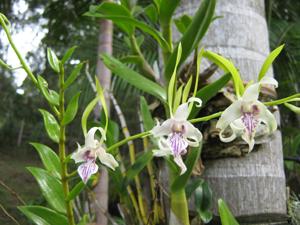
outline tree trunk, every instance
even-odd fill
[[[228,158],[212,160],[208,160],[204,162],[205,168],[204,177],[210,184],[212,188],[214,196],[214,213],[217,214],[217,199],[222,198],[227,202],[234,215],[239,218],[242,224],[249,222],[246,224],[285,224],[280,222],[285,221],[286,209],[286,205],[285,178],[283,166],[283,158],[281,137],[281,133],[278,129],[272,136],[268,142],[261,145],[258,151],[252,152],[241,158]],[[223,17],[214,21],[202,43],[206,49],[211,50],[231,59],[239,70],[242,75],[244,80],[248,81],[252,80],[256,81],[260,68],[269,52],[268,32],[265,17],[264,0],[218,0],[215,15]],[[184,14],[194,14],[200,3],[195,0],[183,0],[181,6],[177,11],[177,16]],[[203,64],[201,65],[202,69],[206,68],[210,63],[204,60]],[[220,77],[223,73],[219,72],[217,76],[214,74],[213,79]],[[271,69],[267,75],[272,77],[273,73]]]
[[[108,201],[109,189],[108,187],[109,183],[108,170],[104,167],[100,167],[100,178],[98,183],[94,190],[95,194],[96,205],[95,210],[96,208],[96,225],[108,225],[108,219],[107,215],[108,209]],[[101,20],[100,25],[98,43],[98,54],[102,53],[106,53],[110,55],[112,54],[113,28],[113,25],[111,21],[105,20]],[[109,112],[110,106],[109,96],[107,92],[110,88],[111,82],[111,73],[109,69],[107,69],[101,60],[98,55],[96,71],[97,76],[104,90],[105,98],[108,110]],[[95,113],[99,116],[101,110],[98,108]]]

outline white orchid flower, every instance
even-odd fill
[[[219,135],[222,142],[229,142],[234,140],[235,138],[240,137],[249,145],[249,152],[253,149],[255,142],[254,138],[256,131],[260,128],[264,128],[267,134],[274,132],[277,128],[277,124],[276,120],[274,116],[267,108],[262,102],[258,101],[260,86],[262,84],[268,84],[273,85],[276,87],[278,86],[278,82],[274,78],[270,77],[264,77],[260,82],[250,85],[245,91],[242,97],[232,103],[222,114],[220,118],[217,123],[216,127],[220,129]],[[231,128],[231,135],[226,137],[223,133],[229,131]]]
[[[160,125],[158,124],[153,128],[151,132],[153,136],[159,138],[158,143],[159,150],[153,150],[154,156],[161,157],[171,155],[173,155],[175,163],[179,166],[181,170],[182,175],[187,169],[182,159],[181,155],[184,155],[187,151],[188,146],[194,147],[198,147],[200,142],[202,141],[202,135],[200,131],[196,128],[187,120],[189,115],[189,102],[195,101],[199,104],[196,106],[201,106],[201,100],[197,98],[190,98],[188,102],[180,105],[176,110],[175,115],[165,121]]]
[[[98,171],[98,166],[96,163],[96,159],[99,158],[100,162],[113,170],[118,166],[118,163],[111,154],[107,153],[102,143],[106,140],[104,130],[100,127],[92,127],[88,132],[85,138],[85,145],[81,147],[78,143],[78,148],[76,152],[72,154],[71,158],[77,163],[82,163],[77,169],[80,176],[84,183],[86,183],[90,177]],[[102,136],[99,142],[95,138],[95,133],[99,130]]]

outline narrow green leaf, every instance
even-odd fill
[[[176,110],[180,104],[182,96],[183,84],[178,88],[178,89],[175,95],[173,110],[174,114]]]
[[[68,105],[66,109],[66,111],[64,117],[62,121],[62,125],[66,125],[72,121],[75,117],[77,113],[78,107],[78,101],[80,96],[80,92],[73,96]]]
[[[182,97],[182,101],[183,103],[187,102],[187,98],[188,99],[191,87],[193,78],[191,75],[183,91]]]
[[[110,19],[121,29],[129,35],[129,36],[133,34],[134,30],[134,25],[125,21],[119,20],[114,18],[119,16],[133,19],[130,12],[127,8],[122,5],[111,2],[104,2],[99,5],[94,5],[90,6],[89,11],[83,15],[89,16],[100,17],[108,19]]]
[[[207,85],[201,89],[196,93],[196,97],[201,99],[202,101],[202,107],[199,108],[198,107],[194,107],[191,112],[189,117],[191,118],[195,118],[195,117],[200,110],[201,108],[205,106],[207,102],[211,99],[228,83],[231,78],[231,74],[230,73],[226,73],[220,78],[212,83]]]
[[[48,89],[48,84],[47,82],[42,76],[38,75],[37,79],[39,88],[42,94],[51,105],[59,105],[59,101],[57,97],[58,94],[55,91],[51,90]]]
[[[50,139],[57,143],[59,142],[59,136],[60,128],[54,116],[47,111],[42,109],[39,109],[39,110],[43,117],[44,123],[45,128]]]
[[[103,11],[104,6],[108,5],[109,4],[115,4],[113,3],[103,3],[99,6],[90,7],[90,11],[84,14],[86,16],[90,16],[95,17],[112,20],[112,21],[127,33],[130,35],[133,34],[134,29],[135,27],[150,35],[156,40],[163,50],[169,52],[171,49],[169,45],[163,37],[160,32],[153,28],[147,24],[136,19],[124,12],[118,12],[118,14],[113,14],[112,12],[114,11]]]
[[[142,65],[142,63],[143,63],[141,58],[139,56],[135,55],[127,55],[129,56],[122,57],[120,60],[120,62],[124,63],[128,63],[133,64]]]
[[[179,66],[184,62],[193,51],[197,47],[204,36],[212,20],[214,13],[216,2],[216,0],[203,0],[193,19],[190,25],[184,33],[180,41],[183,50]],[[171,78],[175,65],[176,61],[176,57],[177,47],[172,53],[167,63],[164,74],[167,81]]]
[[[97,77],[95,77],[95,81],[96,85],[97,95],[98,95],[102,105],[103,113],[104,111],[105,120],[104,133],[108,132],[107,131],[108,125],[108,111],[105,99],[104,93],[99,81]]]
[[[272,64],[273,62],[280,53],[282,50],[284,46],[284,44],[278,47],[269,54],[264,63],[262,67],[258,76],[258,81],[260,81],[265,75]]]
[[[125,177],[126,182],[125,183],[127,184],[137,176],[147,165],[152,159],[153,158],[153,154],[152,151],[148,151],[143,153],[142,153],[136,160],[134,164],[127,170]]]
[[[109,147],[114,144],[119,140],[120,130],[118,123],[110,119],[108,121],[108,128],[106,134],[106,139],[107,137],[106,143],[105,141],[107,147]],[[100,126],[102,127],[105,125]]]
[[[219,212],[221,219],[222,225],[239,225],[239,224],[234,217],[230,211],[228,207],[225,202],[221,199],[219,199],[218,202],[218,206]]]
[[[45,207],[39,206],[19,206],[18,209],[32,221],[37,225],[68,225],[68,222],[66,216],[63,215],[56,212],[55,211]]]
[[[64,88],[66,89],[75,81],[78,76],[79,75],[84,63],[83,62],[78,64],[77,64],[73,70],[72,71],[70,75],[67,79],[64,84]]]
[[[87,133],[87,121],[90,114],[97,103],[99,100],[100,102],[100,99],[98,95],[97,97],[96,97],[88,104],[83,113],[81,121],[81,124],[84,135],[88,134]]]
[[[78,196],[85,187],[85,185],[81,180],[80,182],[75,185],[75,186],[70,192],[66,199],[66,201],[68,201],[72,200]]]
[[[147,16],[151,21],[151,22],[156,23],[158,18],[158,13],[157,8],[153,5],[155,4],[151,4],[149,5],[144,9],[145,13]]]
[[[48,61],[51,67],[55,72],[59,73],[60,69],[59,64],[60,63],[55,53],[49,48],[47,48],[47,55]]]
[[[187,199],[191,199],[190,198],[194,192],[204,181],[202,178],[199,178],[195,179],[191,179],[186,186],[185,191],[186,191],[186,195]]]
[[[208,223],[212,218],[213,217],[211,209],[212,205],[212,191],[207,182],[205,181],[204,180],[195,190],[195,204],[198,214],[198,215],[204,223]]]
[[[161,0],[160,3],[159,10],[160,8],[159,17],[160,21],[162,25],[167,24],[169,24],[172,18],[173,13],[174,13],[180,2],[180,0]]]
[[[27,168],[32,174],[35,178],[39,185],[43,195],[51,207],[59,212],[65,213],[66,211],[65,205],[63,188],[61,183],[59,180],[52,176],[45,170],[39,168],[31,167],[27,167]]]
[[[191,17],[187,15],[184,15],[180,17],[179,18],[174,20],[176,26],[178,30],[181,34],[185,34],[184,33],[187,29],[191,23],[192,22],[192,18]]]
[[[63,65],[70,59],[73,54],[75,50],[78,46],[74,46],[70,48],[69,48],[64,55],[61,61],[61,62]]]
[[[194,167],[198,161],[201,151],[202,147],[202,143],[201,142],[199,147],[191,148],[188,155],[186,161],[185,159],[185,164],[187,167],[187,171],[183,174],[182,175],[175,178],[171,186],[171,190],[172,192],[176,192],[180,190],[184,189],[187,184],[189,178],[190,178],[192,171]]]
[[[177,86],[176,85],[176,76],[178,64],[180,60],[182,52],[182,50],[181,43],[179,43],[177,50],[177,52],[175,64],[174,71],[173,70],[172,76],[169,82],[168,89],[168,101],[170,112],[171,114],[173,111],[174,107],[174,99]]]
[[[166,102],[166,94],[164,88],[162,87],[158,84],[144,77],[138,73],[128,67],[113,57],[106,54],[102,54],[101,56],[104,63],[111,71],[125,80],[129,83],[137,88],[154,96],[158,98],[164,102]]]
[[[210,51],[205,51],[204,53],[204,57],[205,57],[217,64],[218,66],[226,72],[230,72],[231,73],[234,84],[235,90],[238,95],[242,95],[244,91],[243,81],[242,80],[240,75],[238,71],[232,62],[222,56]]]
[[[59,157],[57,155],[52,149],[45,145],[38,143],[30,143],[35,149],[38,153],[41,159],[44,166],[49,173],[54,176],[60,179],[61,177],[61,166]]]
[[[143,122],[146,131],[152,130],[151,129],[154,127],[155,123],[153,119],[147,103],[144,97],[142,96],[140,96],[140,109]]]

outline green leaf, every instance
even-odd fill
[[[75,117],[77,113],[78,107],[78,102],[80,94],[80,92],[78,93],[77,94],[73,96],[68,105],[66,109],[66,111],[64,117],[62,121],[62,125],[66,125],[72,121]]]
[[[65,213],[66,211],[65,205],[63,188],[61,183],[59,180],[52,176],[45,170],[39,168],[31,167],[27,167],[27,168],[32,174],[35,178],[39,185],[43,195],[51,207],[59,212]]]
[[[180,102],[182,97],[183,83],[178,89],[176,92],[174,102],[173,112],[175,113],[176,110],[180,104]]]
[[[201,108],[205,106],[208,101],[212,98],[228,83],[231,78],[231,74],[230,73],[226,73],[220,78],[212,83],[207,85],[201,89],[196,93],[196,97],[201,99],[202,101],[202,106],[200,107],[194,107],[191,112],[190,114],[190,118],[195,118],[196,114],[197,115]]]
[[[83,113],[81,120],[81,124],[84,135],[88,134],[87,133],[87,121],[90,114],[95,106],[100,100],[99,96],[96,97],[88,104]]]
[[[211,209],[212,205],[212,191],[206,181],[205,181],[201,183],[200,184],[195,190],[195,204],[198,215],[204,223],[208,223],[212,218],[213,217]]]
[[[187,98],[188,99],[191,87],[193,78],[191,75],[183,91],[182,97],[182,101],[183,103],[187,102]]]
[[[178,6],[180,2],[180,0],[162,0],[160,1],[159,12],[159,18],[162,25],[169,24],[172,18],[172,16],[174,12]]]
[[[191,24],[192,20],[192,18],[191,17],[187,15],[184,15],[180,17],[179,18],[174,20],[176,26],[178,30],[181,34],[185,34],[184,33],[187,29],[190,24]]]
[[[242,95],[244,91],[243,81],[242,80],[240,75],[238,71],[234,65],[231,61],[223,57],[222,56],[210,51],[205,51],[204,53],[204,57],[205,57],[217,64],[218,66],[226,72],[230,72],[231,73],[234,84],[235,90],[238,95]]]
[[[193,51],[197,47],[204,36],[212,20],[214,13],[216,2],[216,0],[201,0],[201,5],[197,11],[190,25],[184,33],[182,37],[179,41],[182,45],[182,54],[179,66],[184,62]],[[176,61],[176,57],[177,47],[172,53],[167,63],[165,70],[165,78],[168,82],[172,75],[175,65]]]
[[[81,181],[80,182],[76,184],[74,188],[71,190],[66,199],[66,201],[68,201],[73,200],[76,196],[80,194],[83,189],[85,188],[85,184]]]
[[[138,73],[128,67],[113,57],[106,54],[102,54],[101,56],[104,64],[114,73],[122,78],[132,85],[139,89],[152,95],[158,98],[164,102],[166,102],[166,94],[164,88],[162,87],[158,84],[144,77]]]
[[[64,84],[64,88],[66,89],[75,81],[78,76],[79,75],[84,63],[83,62],[78,64],[77,64],[73,70],[72,71],[70,75],[67,79]]]
[[[113,120],[109,119],[108,122],[108,127],[106,135],[107,140],[106,141],[106,146],[108,147],[114,144],[119,140],[119,136],[120,130],[118,123],[114,122]]]
[[[185,164],[187,167],[187,171],[183,174],[182,175],[175,178],[171,186],[171,190],[172,192],[176,192],[180,190],[184,189],[187,184],[188,180],[190,177],[193,169],[197,162],[201,152],[202,147],[202,143],[201,142],[199,147],[191,148],[186,160],[185,159]]]
[[[102,105],[103,113],[104,111],[105,120],[104,133],[106,134],[108,126],[108,111],[105,99],[104,93],[99,81],[97,77],[95,77],[96,88],[97,94],[98,95]]]
[[[42,109],[39,109],[39,110],[43,117],[44,123],[45,128],[50,139],[57,143],[59,142],[59,138],[60,128],[54,116],[47,111]]]
[[[52,149],[45,145],[38,143],[30,143],[35,149],[38,153],[41,159],[44,166],[49,173],[56,177],[60,179],[61,177],[61,166],[59,157],[57,155]]]
[[[89,11],[83,15],[101,17],[108,19],[110,19],[121,29],[129,35],[132,35],[134,31],[134,26],[131,24],[121,20],[114,19],[115,16],[120,16],[124,17],[131,18],[133,19],[129,10],[125,7],[119,4],[114,3],[110,2],[104,2],[99,5],[94,5],[90,6]]]
[[[38,75],[37,79],[39,88],[42,94],[51,105],[59,105],[59,100],[58,95],[55,91],[51,90],[48,89],[48,84],[47,82],[42,76]]]
[[[170,112],[170,113],[174,112],[172,111],[177,109],[174,109],[174,95],[176,91],[176,76],[178,64],[180,60],[182,54],[182,50],[181,43],[179,43],[177,50],[177,52],[175,64],[174,70],[172,74],[172,76],[169,82],[168,87],[168,101]]]
[[[152,36],[159,44],[164,51],[169,52],[171,49],[169,45],[163,37],[160,32],[153,28],[147,24],[136,19],[124,12],[122,14],[121,9],[117,14],[113,14],[114,11],[111,12],[107,11],[103,12],[103,5],[106,6],[107,4],[111,4],[118,5],[113,3],[109,3],[105,2],[107,3],[103,3],[100,5],[91,7],[89,12],[88,12],[83,15],[95,17],[112,20],[113,22],[130,35],[133,34],[134,29],[135,27]],[[99,10],[100,7],[100,12]]]
[[[195,179],[191,179],[186,186],[185,191],[186,191],[186,195],[187,199],[191,199],[190,198],[194,192],[204,181],[202,178],[199,178]]]
[[[127,55],[129,56],[122,57],[120,60],[120,62],[124,63],[128,63],[133,64],[142,65],[142,63],[143,63],[141,58],[139,56],[135,55]]]
[[[265,75],[272,64],[273,62],[280,53],[282,50],[284,46],[284,44],[278,47],[269,54],[264,63],[262,67],[258,76],[258,81],[260,81]]]
[[[32,221],[37,225],[68,225],[68,222],[66,216],[60,214],[48,208],[40,206],[19,206],[18,209]]]
[[[152,129],[154,127],[155,123],[153,119],[147,103],[144,97],[142,96],[140,96],[140,109],[143,122],[145,130],[148,131]]]
[[[151,22],[156,23],[158,18],[158,13],[157,8],[153,5],[155,4],[151,4],[149,5],[144,9],[145,13],[147,16],[151,21]]]
[[[62,65],[64,65],[66,61],[68,61],[71,57],[73,54],[75,50],[78,46],[74,46],[70,48],[69,48],[64,55],[61,61]]]
[[[143,153],[139,156],[134,163],[127,171],[125,177],[125,183],[127,184],[139,174],[147,165],[152,159],[153,158],[153,154],[152,151],[148,151]]]
[[[219,199],[218,202],[218,206],[219,212],[221,219],[222,225],[239,225],[239,224],[234,217],[230,211],[228,207],[225,202],[221,199]]]
[[[47,48],[47,55],[48,61],[51,67],[55,72],[59,73],[60,69],[59,63],[60,63],[55,53],[49,48]]]

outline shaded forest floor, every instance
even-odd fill
[[[14,195],[3,186],[3,183],[12,189],[28,204],[40,204],[43,200],[41,195],[37,184],[32,175],[26,169],[27,166],[40,166],[40,163],[36,157],[29,156],[24,154],[20,156],[12,156],[6,155],[0,152],[0,199],[1,207],[3,207],[22,225],[26,225],[30,224],[27,220],[19,211],[16,206],[23,204]],[[17,225],[9,217],[5,215],[3,209],[0,209],[0,225]]]

